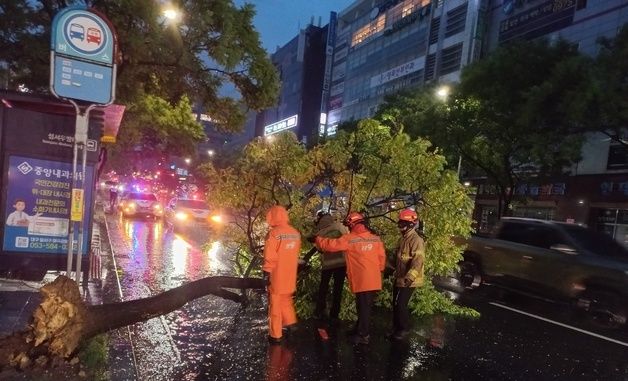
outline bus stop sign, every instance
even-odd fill
[[[106,18],[93,10],[80,7],[70,7],[59,12],[53,20],[51,38],[51,89],[54,94],[62,98],[84,101],[96,104],[108,104],[113,101],[115,94],[115,70],[116,38],[110,23]]]

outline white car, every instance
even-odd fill
[[[118,204],[118,208],[124,217],[134,217],[141,216],[159,218],[163,217],[164,213],[164,208],[153,193],[129,192],[124,194]]]
[[[203,227],[207,226],[212,222],[220,222],[220,216],[212,214],[206,202],[200,200],[173,198],[168,204],[166,210],[166,219],[169,224],[173,225],[175,229],[181,229],[199,226]]]

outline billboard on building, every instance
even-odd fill
[[[567,27],[573,23],[576,5],[576,0],[550,0],[521,12],[500,22],[499,27],[499,35],[498,39],[500,43],[517,38],[533,39]]]
[[[268,125],[264,127],[264,135],[266,136],[281,132],[298,126],[298,114],[284,119],[274,123]]]

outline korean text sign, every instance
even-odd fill
[[[58,254],[67,254],[68,230],[71,208],[72,163],[35,159],[19,156],[10,156],[9,165],[6,213],[5,216],[3,249],[7,251]],[[83,222],[83,231],[87,234],[89,226],[91,209],[86,207]],[[93,167],[87,167],[86,174],[86,184],[93,184]],[[91,186],[88,186],[85,195],[86,205],[91,205],[92,199]],[[88,243],[86,238],[84,242],[83,253],[87,253]]]

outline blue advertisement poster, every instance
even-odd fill
[[[6,213],[5,217],[3,250],[7,251],[52,254],[67,254],[68,246],[68,231],[70,211],[72,176],[72,163],[35,159],[18,156],[10,156],[9,163]],[[87,233],[91,217],[91,213],[93,174],[93,167],[88,167],[86,172],[85,209],[83,232]],[[83,254],[87,254],[88,242],[87,238],[84,243]]]

